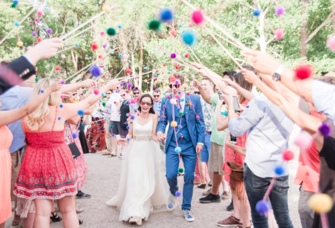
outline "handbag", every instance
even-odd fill
[[[230,178],[238,182],[243,182],[244,179],[243,166],[239,164],[234,160],[232,161],[227,161],[227,164],[230,169],[231,169]],[[234,156],[236,152],[234,150]],[[236,156],[235,157],[236,159]]]
[[[69,144],[68,145],[71,151],[73,159],[74,159],[80,156],[81,154],[75,142],[74,141],[71,127],[69,126],[71,133],[71,137],[73,142]],[[78,129],[77,130],[78,125],[77,124],[76,129],[77,131]],[[79,122],[80,124],[80,121]]]

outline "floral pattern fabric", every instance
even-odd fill
[[[105,137],[106,135],[106,131],[104,128],[105,120],[102,120],[97,117],[96,118],[92,117],[92,122],[93,122],[90,129],[88,131],[87,129],[86,137],[88,144],[89,151],[92,153],[94,153],[98,151],[102,151],[106,149],[107,149]]]
[[[205,128],[207,132],[211,132],[212,130],[212,118],[215,118],[215,106],[208,104],[201,96],[201,105],[202,107],[204,120],[205,124]]]

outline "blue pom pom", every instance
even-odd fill
[[[271,207],[268,201],[260,200],[262,201],[258,201],[256,205],[256,209],[259,214],[263,215],[269,211]]]
[[[19,4],[19,1],[15,0],[12,2],[16,5]]]
[[[171,209],[173,208],[173,204],[169,203],[171,204],[168,204],[168,208]]]
[[[182,98],[181,101],[184,101],[184,98]]]
[[[80,45],[77,43],[75,43],[75,47],[78,47]]]
[[[122,56],[122,54],[119,54],[120,59]]]
[[[60,104],[60,108],[63,108],[63,104]]]
[[[170,71],[171,71],[171,68],[167,69]]]
[[[173,18],[173,14],[172,10],[168,9],[164,9],[160,11],[160,15],[159,16],[161,21],[166,22],[170,22]]]
[[[58,120],[61,120],[61,117],[58,117]]]
[[[179,27],[182,27],[184,25],[180,24],[179,23]]]
[[[129,117],[129,113],[127,113],[126,116]]]
[[[104,97],[105,97],[105,94],[104,93],[100,94]]]
[[[79,135],[75,132],[73,133],[72,134],[73,139],[77,138],[78,136]]]
[[[178,190],[175,194],[176,197],[180,197],[181,196],[181,192],[179,191]]]
[[[118,28],[120,28],[120,29],[124,27],[120,24],[119,26],[118,24]]]
[[[190,30],[186,30],[182,32],[181,36],[185,44],[189,45],[190,46],[194,45],[195,44],[197,40],[196,36],[194,32]]]
[[[131,115],[131,119],[135,119],[135,115]]]
[[[259,9],[257,9],[253,11],[253,15],[255,16],[259,16],[261,14],[261,10]]]
[[[127,138],[127,141],[130,141],[130,138]]]
[[[89,71],[93,76],[97,77],[101,75],[101,72],[99,67],[95,65],[91,67]]]
[[[115,137],[115,134],[112,134],[112,137]]]
[[[15,22],[14,24],[15,26],[19,26],[21,24],[19,22]]]
[[[131,127],[128,126],[125,128],[129,129]]]
[[[176,153],[180,153],[181,152],[181,148],[180,147],[176,147],[175,150]]]
[[[44,93],[44,90],[40,90],[41,93]]]
[[[182,125],[178,125],[178,129],[182,129]]]
[[[84,111],[82,110],[78,110],[77,114],[80,115],[84,115]]]
[[[276,165],[275,168],[275,173],[278,175],[283,175],[285,172],[285,170],[283,166],[281,165]]]

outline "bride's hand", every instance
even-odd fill
[[[117,144],[120,145],[124,144],[126,140],[125,138],[121,138],[117,140]]]

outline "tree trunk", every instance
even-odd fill
[[[140,34],[140,58],[139,71],[139,75],[138,79],[139,83],[139,89],[143,90],[142,89],[142,77],[143,61],[143,49],[142,38],[142,34]]]
[[[333,27],[333,32],[335,35],[335,0],[330,0],[331,6],[332,19]]]
[[[78,70],[78,55],[77,57],[76,52],[75,54],[71,48],[71,54],[74,67],[75,72],[79,71]]]
[[[260,48],[261,52],[266,53],[266,49],[267,43],[265,39],[264,25],[265,21],[265,17],[267,12],[269,8],[267,8],[263,13],[262,11],[259,17],[260,22],[259,31],[260,35],[259,40]]]
[[[300,36],[301,45],[300,46],[300,57],[306,57],[307,59],[307,44],[306,42],[308,38],[308,30],[307,32],[308,26],[308,5],[309,3],[305,1],[301,1],[302,7],[301,5],[302,20]]]
[[[154,79],[155,71],[153,68],[152,73],[151,82],[150,87],[150,91],[153,95],[153,89]]]
[[[136,79],[135,81],[135,67],[134,54],[135,53],[131,52],[132,67],[132,76],[134,80],[135,86],[138,87],[138,83]]]

